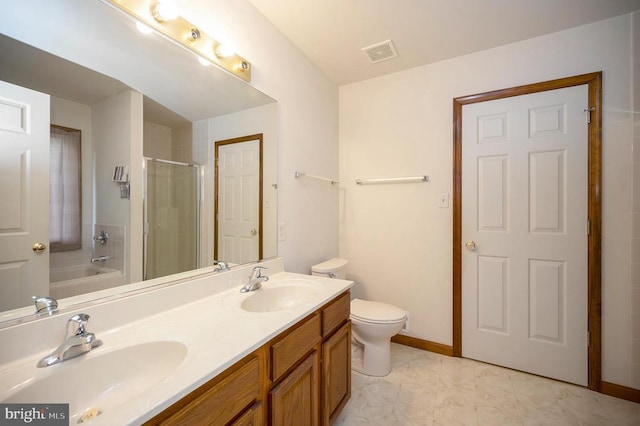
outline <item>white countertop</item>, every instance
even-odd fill
[[[62,368],[71,368],[85,360],[122,348],[147,342],[170,341],[183,343],[187,348],[186,358],[172,373],[159,383],[112,409],[108,408],[108,398],[104,407],[97,407],[103,413],[86,423],[93,425],[139,424],[149,419],[220,373],[233,364],[352,286],[353,282],[285,272],[270,275],[270,280],[264,284],[264,289],[280,285],[294,285],[299,282],[317,283],[317,296],[311,301],[285,310],[261,313],[246,312],[240,308],[240,302],[255,293],[239,293],[240,286],[226,287],[206,297],[121,325],[95,332],[104,345],[86,354],[50,367],[36,368],[36,362],[43,356],[42,352],[0,366],[0,402],[25,385],[24,377],[33,376],[27,381],[40,380]],[[71,415],[75,411],[90,408],[71,406]],[[113,303],[113,315],[119,315],[117,303]],[[29,403],[62,402],[67,401],[24,401]]]

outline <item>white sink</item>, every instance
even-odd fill
[[[318,291],[314,288],[310,286],[298,285],[287,285],[275,287],[268,287],[268,281],[261,289],[257,290],[247,298],[241,302],[241,308],[246,311],[253,312],[270,312],[290,309],[306,303],[311,303],[318,298]]]
[[[1,402],[5,403],[70,403],[70,424],[76,424],[83,416],[87,420],[93,416],[115,409],[121,404],[142,393],[170,376],[180,365],[187,355],[187,348],[183,343],[172,341],[158,341],[124,347],[116,350],[101,352],[107,348],[103,346],[95,351],[44,369],[37,369],[37,373],[42,373],[41,377],[28,378],[14,388],[17,390]]]

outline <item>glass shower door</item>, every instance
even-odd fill
[[[198,166],[189,164],[145,158],[145,209],[144,279],[151,279],[198,268],[199,228],[199,211],[200,175]]]

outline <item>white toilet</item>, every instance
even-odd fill
[[[358,299],[353,299],[350,304],[351,312],[350,317],[352,324],[352,369],[369,376],[385,376],[391,372],[390,347],[390,339],[401,330],[406,321],[406,312],[398,307],[389,304]],[[347,259],[334,258],[317,265],[312,266],[312,275],[342,279],[346,279],[346,269]]]

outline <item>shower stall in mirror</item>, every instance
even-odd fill
[[[164,160],[145,158],[144,168],[144,279],[146,280],[195,269],[199,267],[199,226],[201,179],[200,166]]]

